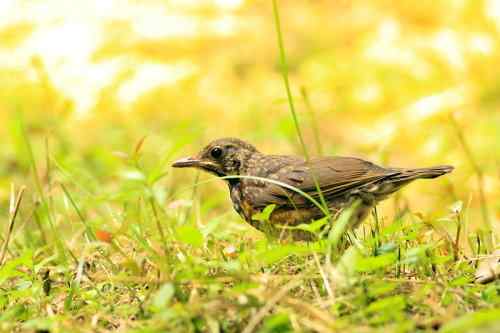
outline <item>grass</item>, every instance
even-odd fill
[[[255,332],[492,332],[500,330],[500,282],[483,285],[473,283],[476,263],[493,250],[490,230],[470,232],[470,205],[458,201],[443,213],[421,214],[393,201],[399,213],[391,220],[376,212],[358,230],[346,232],[348,212],[338,219],[325,239],[317,242],[278,242],[265,237],[244,224],[227,206],[227,192],[212,187],[219,179],[200,180],[197,174],[190,186],[167,166],[185,143],[181,138],[166,148],[143,136],[129,151],[112,152],[112,143],[102,150],[94,146],[90,152],[74,143],[66,147],[64,141],[71,132],[56,133],[42,145],[35,140],[24,119],[14,117],[10,134],[18,161],[8,181],[27,185],[12,196],[5,232],[1,237],[2,245],[0,275],[0,331],[55,332]],[[294,127],[304,154],[308,156],[292,94],[277,2],[273,5],[282,73]],[[463,131],[456,127],[461,143],[483,189],[483,174],[468,147]],[[322,150],[319,140],[314,114],[313,129],[318,152]],[[301,90],[311,115],[313,107],[307,91]],[[113,126],[108,126],[104,138],[113,141]]]
[[[303,243],[278,243],[261,238],[256,240],[242,233],[237,223],[227,221],[225,216],[217,216],[204,225],[198,225],[194,217],[184,222],[179,217],[191,202],[176,202],[178,207],[167,210],[148,204],[151,193],[145,188],[138,192],[135,200],[120,199],[104,216],[117,219],[116,230],[99,230],[96,225],[75,224],[86,211],[77,212],[68,202],[67,191],[76,203],[86,206],[88,198],[68,183],[67,189],[52,196],[53,206],[48,207],[57,217],[66,216],[74,224],[73,233],[64,238],[52,233],[46,246],[40,243],[40,233],[26,226],[14,237],[9,258],[0,270],[1,302],[3,309],[0,319],[1,330],[98,331],[119,329],[136,332],[185,331],[257,331],[264,332],[309,331],[384,331],[404,332],[441,330],[445,332],[480,331],[488,332],[498,328],[499,283],[484,285],[473,284],[474,263],[480,253],[464,257],[465,248],[456,250],[455,236],[442,230],[443,225],[453,221],[434,221],[409,213],[394,221],[379,221],[381,225],[378,229],[374,220],[367,221],[356,237],[352,234],[349,246],[335,235],[336,247],[343,250],[327,262],[327,242]],[[162,236],[158,230],[156,217],[167,228]],[[88,227],[98,240],[86,237]],[[59,238],[63,247],[57,246],[54,238]],[[36,241],[27,244],[23,237]],[[48,224],[46,215],[41,223]]]

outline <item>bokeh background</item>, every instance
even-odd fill
[[[140,164],[156,178],[152,191],[166,208],[191,194],[196,171],[169,169],[169,163],[175,158],[193,153],[214,138],[237,135],[269,153],[301,153],[288,105],[280,71],[272,6],[269,1],[219,0],[153,0],[129,1],[1,0],[0,5],[0,173],[0,215],[6,221],[11,183],[28,185],[28,198],[35,195],[31,158],[24,137],[31,143],[38,174],[45,187],[54,184],[52,191],[61,191],[57,182],[65,183],[76,192],[90,194],[80,203],[97,225],[119,228],[107,215],[105,207],[136,194],[134,182],[145,177],[125,159],[140,145]],[[300,123],[311,154],[357,155],[386,165],[411,167],[450,163],[457,168],[452,175],[432,182],[423,181],[408,187],[396,201],[389,201],[382,206],[384,216],[393,216],[396,206],[404,206],[431,218],[446,217],[453,202],[462,201],[471,228],[484,228],[487,219],[497,233],[500,217],[500,4],[499,0],[386,1],[300,0],[279,2],[291,82]],[[201,218],[227,211],[233,224],[242,222],[231,210],[224,184],[213,182],[200,186],[197,196],[206,203]],[[480,204],[483,190],[486,207]]]

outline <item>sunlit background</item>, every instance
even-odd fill
[[[129,1],[1,0],[0,5],[0,123],[0,214],[7,215],[10,183],[26,184],[31,192],[30,159],[18,125],[22,122],[32,145],[40,177],[47,182],[47,155],[56,171],[54,182],[70,179],[80,191],[92,193],[101,199],[87,202],[87,209],[98,212],[102,201],[125,194],[132,197],[129,181],[142,177],[123,161],[123,155],[132,153],[141,138],[146,137],[141,149],[142,161],[149,169],[158,168],[168,173],[154,188],[164,207],[189,194],[196,172],[169,169],[169,162],[176,157],[193,153],[210,140],[223,136],[237,136],[250,141],[262,150],[271,153],[300,153],[282,82],[271,2],[264,1],[224,0],[153,0]],[[302,130],[312,153],[360,156],[387,165],[412,167],[451,163],[457,168],[451,176],[435,181],[421,182],[407,188],[397,202],[389,201],[382,207],[389,217],[397,204],[436,218],[447,216],[451,204],[462,200],[471,226],[479,229],[488,222],[497,229],[500,218],[500,0],[349,1],[345,0],[303,1],[279,1],[292,88]],[[205,212],[207,216],[230,209],[225,187],[218,182],[200,186],[199,199],[214,203]],[[485,205],[481,208],[480,189],[484,191]],[[230,213],[233,221],[239,221],[235,213]]]

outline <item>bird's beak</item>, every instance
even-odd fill
[[[201,163],[201,160],[191,157],[185,157],[173,162],[172,167],[178,168],[191,167],[199,167]]]

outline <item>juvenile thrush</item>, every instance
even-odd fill
[[[260,152],[252,145],[236,138],[223,138],[211,142],[195,156],[179,159],[171,165],[176,168],[193,167],[212,173],[219,177],[232,176],[225,179],[229,187],[230,195],[234,208],[241,217],[257,229],[276,236],[283,236],[283,232],[290,232],[292,237],[297,240],[308,240],[312,237],[311,233],[296,229],[290,230],[282,226],[293,226],[319,219],[325,216],[324,212],[308,199],[291,188],[293,187],[307,194],[318,202],[321,194],[333,217],[344,209],[352,205],[355,201],[359,202],[350,222],[352,227],[357,226],[369,213],[376,204],[415,179],[426,179],[435,178],[452,171],[453,167],[447,165],[413,169],[399,168],[385,168],[359,158],[349,157],[316,157],[306,161],[303,157],[284,155],[268,155]],[[267,206],[272,204],[276,205],[267,222],[258,221],[253,217]],[[265,178],[271,180],[258,179],[250,177]],[[316,183],[320,189],[318,193]]]

